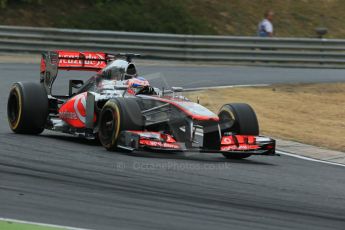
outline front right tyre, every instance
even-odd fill
[[[219,120],[222,136],[227,132],[240,135],[252,135],[256,136],[259,135],[259,126],[256,114],[252,107],[250,105],[243,103],[232,103],[223,105],[218,114],[220,121]],[[245,153],[238,154],[232,153],[223,153],[222,155],[228,159],[241,159],[246,158],[251,156],[251,154]]]

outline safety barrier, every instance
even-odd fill
[[[325,67],[332,67],[345,68],[345,40],[335,39],[293,38],[270,38],[248,37],[220,36],[182,35],[169,34],[126,32],[101,31],[91,30],[45,28],[6,26],[0,26],[0,52],[24,52],[35,53],[47,50],[62,49],[101,51],[113,53],[126,52],[140,53],[145,58],[154,59],[225,62],[260,65],[302,66]]]

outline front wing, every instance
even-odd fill
[[[193,150],[199,150],[200,152],[223,153],[243,154],[262,155],[275,155],[275,149],[276,145],[275,140],[270,138],[261,136],[241,135],[228,135],[221,137],[220,149],[206,149],[201,146],[201,147],[186,148],[185,144],[181,142],[177,142],[171,135],[158,132],[144,131],[123,131],[120,135],[118,142],[118,148],[127,150],[131,151],[136,150],[147,150],[170,151],[175,152]]]

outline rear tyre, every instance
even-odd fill
[[[259,135],[259,126],[257,118],[255,112],[251,106],[247,104],[243,103],[233,103],[229,104],[225,104],[220,110],[218,115],[220,120],[220,124],[222,135],[226,132],[230,132],[235,134],[246,135]],[[251,154],[243,154],[223,153],[224,157],[228,159],[242,159],[251,156]]]
[[[111,151],[117,149],[117,142],[120,135],[121,131],[128,130],[143,130],[144,120],[140,108],[135,98],[116,98],[108,100],[103,107],[100,116],[99,131],[98,135],[101,143],[107,150]]]
[[[49,111],[48,104],[48,98],[46,92],[41,84],[37,83],[29,82],[19,82],[14,84],[13,84],[10,90],[7,107],[7,112],[9,125],[12,131],[16,133],[27,134],[39,134],[43,132],[47,119]]]

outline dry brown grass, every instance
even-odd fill
[[[345,0],[254,0],[190,0],[185,1],[190,10],[192,15],[205,19],[219,34],[241,36],[252,36],[256,34],[257,25],[262,18],[264,11],[271,9],[275,12],[274,23],[275,36],[280,37],[315,37],[315,28],[321,26],[327,27],[330,30],[326,36],[328,38],[343,38],[345,35],[345,29],[343,19],[343,13],[345,9]]]
[[[188,97],[194,101],[199,95],[201,103],[215,112],[217,112],[221,105],[225,103],[236,102],[244,102],[250,104],[256,111],[260,124],[261,133],[279,138],[287,139],[336,150],[345,151],[345,83],[329,83],[327,84],[320,84],[276,85],[264,87],[231,88],[223,89],[209,90],[201,92],[196,92],[188,93]]]

